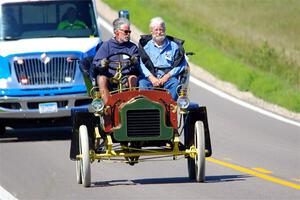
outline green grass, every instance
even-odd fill
[[[191,59],[192,62],[204,68],[219,78],[234,84],[241,90],[251,92],[256,96],[265,100],[279,105],[295,112],[300,112],[300,1],[296,0],[198,0],[130,0],[126,1],[122,0],[103,0],[116,10],[125,9],[129,10],[130,14],[130,20],[144,32],[148,34],[149,30],[148,25],[151,18],[156,16],[160,16],[164,18],[166,22],[168,34],[186,40],[185,49],[197,53]]]

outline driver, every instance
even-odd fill
[[[110,68],[108,56],[110,61],[120,61],[120,56],[125,59],[126,55],[129,55],[131,60],[133,64],[128,68],[122,70],[122,77],[127,77],[126,86],[132,88],[137,86],[137,78],[139,66],[139,58],[138,49],[136,45],[130,41],[130,32],[131,34],[130,26],[130,22],[125,18],[119,18],[113,21],[113,26],[114,36],[110,39],[102,44],[98,50],[93,60],[93,68],[92,72],[100,89],[100,93],[103,99],[104,103],[107,103],[109,92],[114,86],[114,84],[110,82],[110,78],[115,77],[116,71]]]
[[[82,21],[78,19],[77,20],[78,14],[77,10],[73,7],[69,7],[67,10],[66,15],[66,19],[63,21],[59,23],[58,28],[60,30],[64,30],[69,29],[67,30],[80,29],[88,29],[87,25]]]

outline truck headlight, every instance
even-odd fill
[[[187,96],[179,96],[177,100],[177,103],[180,109],[186,109],[189,105],[190,102]]]
[[[11,82],[11,78],[0,78],[0,88],[3,89],[7,89],[8,87],[9,82]]]
[[[97,112],[101,112],[103,110],[105,105],[102,99],[94,99],[91,104],[94,111]]]

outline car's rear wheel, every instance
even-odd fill
[[[196,121],[194,128],[193,134],[188,134],[190,135],[188,141],[192,141],[189,146],[194,145],[197,150],[197,154],[195,158],[188,157],[187,163],[188,165],[188,170],[189,178],[198,182],[204,182],[205,180],[205,138],[204,125],[202,121]]]
[[[82,157],[80,161],[81,175],[82,182],[84,186],[85,187],[89,187],[91,184],[91,172],[90,161],[89,148],[88,131],[86,126],[85,125],[81,125],[79,129],[79,147],[80,153]]]

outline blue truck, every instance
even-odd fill
[[[80,70],[80,60],[86,57],[93,56],[96,52],[97,46],[101,44],[101,38],[99,22],[100,19],[97,13],[95,0],[1,0],[0,5],[0,134],[4,134],[7,127],[17,128],[24,127],[38,127],[66,125],[71,122],[71,109],[76,109],[87,108],[91,101],[90,97],[87,95],[87,91],[82,74]],[[76,18],[85,25],[80,28],[72,28],[73,24],[69,22],[69,26],[62,28],[58,25],[67,20],[68,10],[76,10]]]

